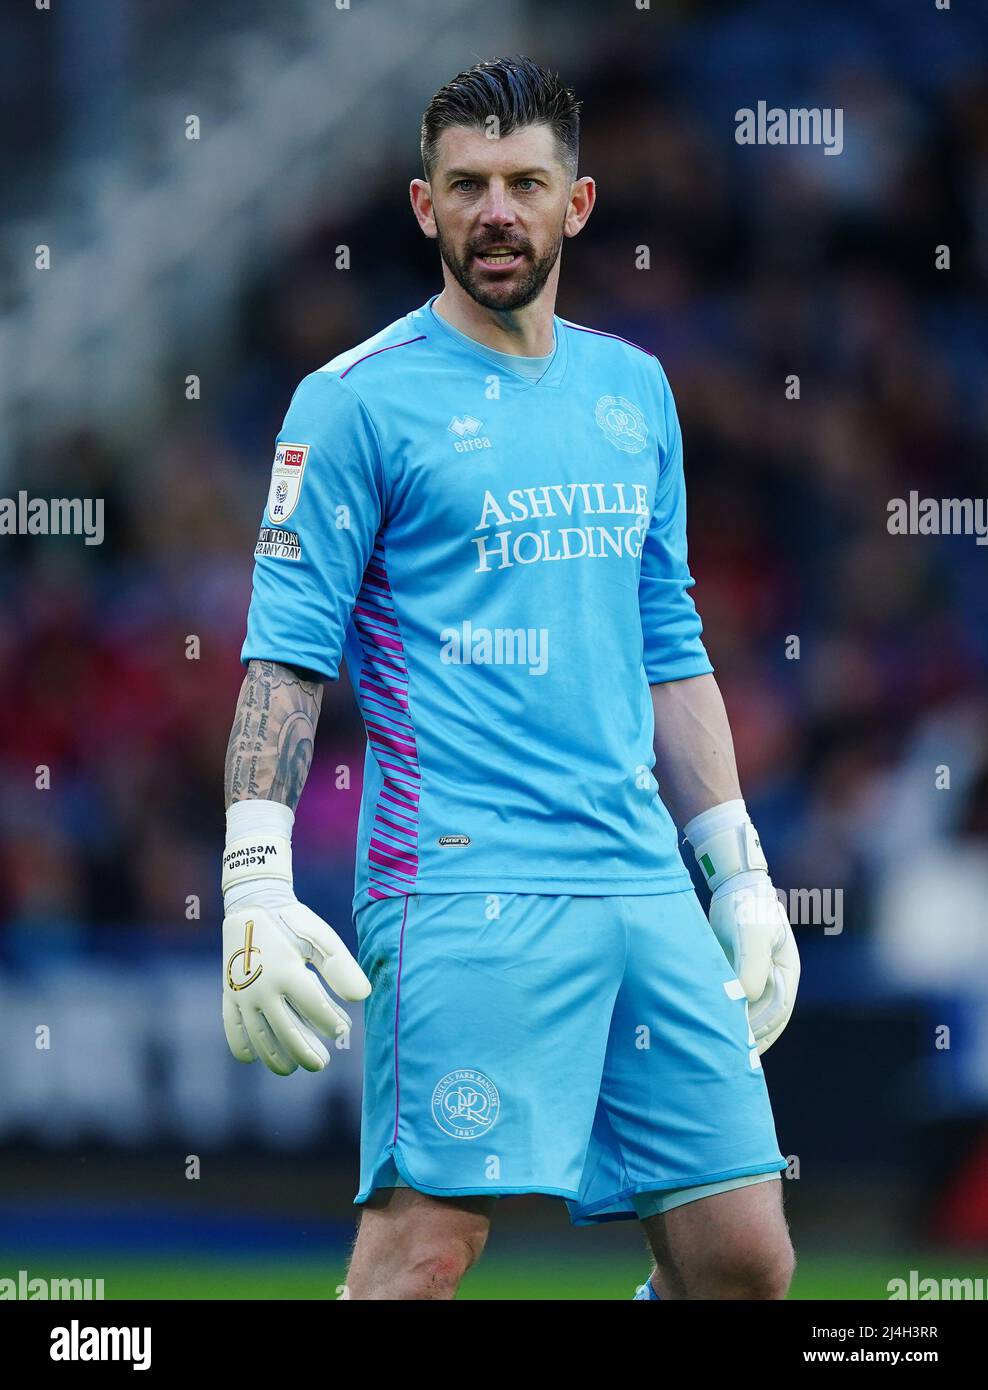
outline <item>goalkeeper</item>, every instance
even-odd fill
[[[562,241],[579,233],[595,204],[594,181],[577,175],[578,103],[554,76],[526,60],[498,60],[464,72],[432,99],[422,128],[425,177],[411,182],[412,211],[442,256],[443,292],[302,381],[280,431],[257,547],[240,698],[227,759],[223,1019],[233,1056],[281,1072],[321,1070],[350,1024],[345,1002],[366,1000],[359,1231],[346,1282],[351,1299],[450,1298],[483,1247],[498,1199],[539,1192],[566,1200],[573,1221],[640,1220],[655,1264],[638,1298],[784,1298],[794,1264],[781,1199],[781,1157],[760,1058],[784,1030],[796,997],[798,954],[740,790],[728,722],[689,589],[682,440],[669,380],[651,352],[554,315]],[[358,959],[292,888],[291,841],[326,681],[336,681],[345,660],[368,732],[353,895]],[[708,922],[679,853],[678,822],[713,893]]]

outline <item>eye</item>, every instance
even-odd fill
[[[520,188],[521,191],[525,192],[532,191],[537,185],[536,179],[528,178],[524,178],[517,181],[516,186]]]
[[[475,184],[474,180],[464,178],[456,181],[452,186],[454,190],[468,192],[473,191]]]

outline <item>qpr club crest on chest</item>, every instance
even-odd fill
[[[595,421],[612,445],[623,452],[632,454],[641,452],[646,446],[649,432],[643,413],[639,407],[623,396],[606,395],[599,398],[595,407]]]

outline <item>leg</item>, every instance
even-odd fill
[[[781,1181],[770,1181],[705,1197],[644,1220],[643,1226],[657,1264],[652,1276],[653,1287],[662,1299],[743,1299],[776,1300],[785,1298],[792,1278],[795,1260],[783,1211]]]
[[[410,1188],[381,1188],[365,1204],[347,1278],[348,1298],[364,1300],[453,1300],[461,1279],[484,1250],[496,1198],[433,1198]]]

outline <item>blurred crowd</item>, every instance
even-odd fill
[[[841,64],[823,41],[800,52],[801,89],[844,105],[845,153],[735,145],[734,107],[793,89],[792,41],[754,7],[727,26],[680,25],[654,53],[615,40],[567,75],[585,101],[582,170],[598,178],[599,205],[582,237],[565,245],[560,315],[631,339],[658,353],[673,384],[684,430],[695,594],[733,724],[746,792],[779,885],[844,889],[844,930],[871,932],[895,867],[931,841],[964,843],[988,863],[986,672],[988,665],[988,551],[971,537],[890,536],[885,520],[892,497],[982,497],[987,489],[988,84],[957,56],[921,79],[924,31],[901,31],[880,62],[866,51]],[[102,431],[85,421],[51,439],[24,466],[33,495],[103,497],[107,539],[99,548],[68,539],[6,538],[0,556],[3,591],[0,798],[3,835],[0,951],[22,960],[39,948],[136,950],[152,936],[211,949],[223,828],[222,760],[237,693],[252,557],[275,435],[299,378],[432,295],[440,286],[435,247],[420,237],[406,205],[413,131],[387,167],[368,170],[359,205],[298,227],[244,287],[239,322],[223,352],[204,367],[201,400],[184,399],[188,363],[176,362],[142,428]],[[326,690],[315,764],[298,819],[298,891],[339,922],[347,920],[364,738],[346,680]],[[758,84],[745,86],[724,51],[759,53]],[[351,247],[352,269],[336,269],[338,245]],[[950,270],[935,268],[938,245],[949,244]],[[337,786],[340,764],[353,770],[349,790]]]

